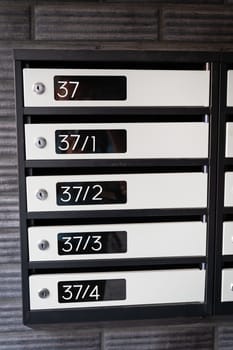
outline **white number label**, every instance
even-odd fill
[[[69,186],[61,186],[61,189],[63,189],[63,193],[62,191],[63,197],[61,197],[61,201],[64,202],[68,202],[70,201],[72,197],[70,192],[69,192],[71,187]]]
[[[64,290],[63,293],[62,297],[64,300],[68,300],[72,299],[73,295],[72,290],[71,292],[72,285],[63,285]]]
[[[73,197],[75,203],[89,201],[99,201],[103,200],[103,197],[101,197],[103,190],[102,186],[101,186],[97,184],[95,185],[89,186],[61,186],[62,191],[62,195],[60,198],[60,200],[65,203],[71,201]]]
[[[90,151],[91,152],[96,152],[96,137],[94,136],[88,135],[81,139],[81,135],[79,134],[59,134],[58,137],[58,145],[57,147],[60,151],[65,152],[69,150],[69,151],[82,152]]]
[[[66,301],[77,301],[81,300],[94,299],[98,301],[100,297],[98,285],[91,286],[90,284],[85,285],[81,284],[75,284],[71,285],[63,285],[62,299]]]
[[[71,242],[72,238],[73,237],[63,237],[63,241],[64,240],[66,241],[62,244],[64,245],[62,249],[62,251],[65,251],[63,252],[68,253],[72,251],[73,250],[73,246]]]
[[[66,253],[69,253],[74,251],[78,253],[88,251],[90,250],[96,252],[102,251],[101,250],[103,246],[101,240],[102,236],[98,235],[93,235],[83,236],[79,235],[81,236],[66,237],[62,237],[63,244],[62,251]]]
[[[69,95],[70,98],[74,98],[75,95],[77,91],[79,85],[79,81],[58,81],[58,84],[60,84],[59,89],[56,93],[59,98],[65,98]]]
[[[109,279],[107,280],[84,280],[68,281],[64,281],[58,282],[58,301],[61,303],[72,303],[92,302],[108,300],[126,300],[126,279]]]

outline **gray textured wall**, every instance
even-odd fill
[[[233,349],[233,324],[229,321],[221,321],[182,320],[178,321],[170,320],[154,320],[146,322],[138,322],[79,325],[59,325],[32,330],[22,325],[21,312],[20,260],[17,179],[16,134],[14,104],[14,82],[12,56],[12,48],[80,48],[99,49],[108,48],[135,49],[135,50],[164,48],[169,50],[186,48],[195,49],[233,50],[233,0],[224,1],[218,0],[190,0],[112,1],[89,1],[81,2],[21,0],[0,1],[0,350],[48,349],[52,350],[63,349],[70,350],[162,350],[167,349],[186,350]]]

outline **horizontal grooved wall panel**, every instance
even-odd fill
[[[0,321],[0,337],[6,332],[16,332],[25,330],[25,328],[22,324],[22,308],[19,302],[19,298],[16,302],[12,297],[10,300],[3,303],[1,304],[0,302],[0,316],[1,314]]]
[[[5,299],[12,298],[21,298],[21,277],[19,269],[19,264],[10,264],[8,265],[4,265],[4,269],[0,271],[0,281],[1,281],[0,286],[0,290],[1,302]]]
[[[1,238],[2,229],[7,228],[11,228],[19,227],[19,216],[18,203],[18,199],[14,198],[11,202],[5,202],[4,196],[2,197],[1,195],[0,200],[0,240]]]
[[[13,215],[4,215],[6,216],[1,216],[0,220],[5,221],[0,223],[0,231],[3,228],[18,228],[19,226],[19,218],[18,218]]]
[[[0,155],[1,155],[3,162],[4,160],[4,156],[8,156],[7,157],[14,155],[12,156],[16,156],[16,149],[15,145],[13,146],[9,145],[6,149],[5,145],[6,147],[6,143],[4,146],[5,149],[3,149],[0,151]]]
[[[0,70],[1,78],[4,79],[12,79],[13,81],[13,63],[12,50],[1,49],[0,47]]]
[[[37,6],[35,10],[35,38],[38,40],[103,40],[112,41],[116,40],[127,41],[138,40],[143,39],[144,41],[157,39],[157,9],[145,6],[129,6],[101,4],[90,5],[88,4],[78,4],[75,6],[58,6],[55,8],[52,6]]]
[[[17,159],[16,154],[12,149],[11,151],[10,158],[9,156],[9,152],[7,152],[7,149],[5,153],[4,151],[1,155],[0,160],[0,166],[2,167],[15,166],[16,168],[17,164]]]
[[[228,327],[227,326],[225,327],[220,327],[218,331],[218,336],[217,340],[218,340],[217,344],[216,349],[225,350],[232,350],[233,348],[233,328],[232,326]]]
[[[13,79],[5,79],[0,81],[0,119],[2,115],[3,116],[7,116],[12,117],[10,116],[14,115],[15,109],[14,88],[14,83]]]
[[[0,180],[0,191],[1,193],[5,192],[18,193],[18,186],[17,179],[14,177],[9,176],[5,177],[1,177]],[[1,143],[0,146],[1,148]]]
[[[0,206],[2,206],[3,208],[0,208],[4,210],[4,204],[5,205],[9,205],[13,207],[14,209],[18,209],[18,199],[17,195],[13,194],[10,196],[3,194],[1,194],[0,197]],[[6,206],[5,208],[7,209]]]
[[[105,341],[105,350],[139,350],[143,349],[148,350],[162,350],[166,349],[187,350],[213,350],[213,328],[209,327],[197,328],[172,327],[165,330],[162,328],[158,328],[143,330],[138,329],[136,332],[135,329],[128,331],[112,331],[106,332],[104,337]]]
[[[1,237],[0,242],[0,263],[4,264],[13,263],[20,263],[20,248],[19,241],[18,237],[17,239],[9,237]]]
[[[6,147],[5,151],[4,149],[0,151],[0,154],[1,156],[4,155],[2,156],[6,155],[8,156],[13,155],[15,154],[16,148],[14,147],[10,147],[10,144],[7,149]]]
[[[161,29],[162,37],[163,40],[191,41],[202,42],[232,42],[233,38],[233,11],[232,7],[225,10],[207,9],[190,8],[188,9],[164,9],[162,15],[163,25]]]
[[[29,21],[29,6],[13,6],[5,5],[0,3],[0,40],[24,40],[29,39],[29,32],[30,28]]]
[[[6,204],[6,206],[4,206],[4,203],[1,203],[0,208],[1,212],[0,217],[2,220],[7,221],[7,219],[16,219],[18,215],[17,214],[18,210],[18,206],[15,205],[15,206],[12,205],[10,206]]]
[[[10,146],[14,147],[15,151],[14,149],[15,153],[16,153],[16,128],[14,123],[8,122],[3,122],[0,116],[0,148],[3,150],[9,146]],[[0,169],[0,173],[1,175],[1,171]],[[16,169],[15,172],[16,174]]]
[[[34,349],[43,350],[47,349],[52,350],[65,350],[63,349],[72,350],[100,350],[100,337],[99,333],[93,332],[91,331],[83,333],[72,328],[70,331],[66,332],[61,330],[59,332],[34,332],[30,331],[26,334],[22,333],[22,334],[9,333],[1,334],[0,332],[0,350],[29,350]]]
[[[0,243],[7,236],[3,235],[2,229],[6,227],[19,227],[18,198],[18,180],[16,154],[16,131],[15,122],[12,118],[0,117]],[[13,246],[16,244],[14,241],[11,241],[12,247],[9,246],[10,242],[7,240],[5,241],[6,245],[5,250],[0,246],[0,262],[19,262],[19,238],[17,237],[17,247]],[[1,80],[0,85],[0,97],[1,95],[3,83]],[[13,84],[11,84],[12,90],[11,95],[13,100]],[[1,96],[0,98],[0,106],[1,104]]]

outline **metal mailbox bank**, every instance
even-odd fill
[[[167,317],[176,316],[203,316],[212,314],[213,298],[217,145],[213,140],[217,140],[218,98],[218,84],[217,57],[211,53],[115,52],[104,52],[19,50],[15,52],[19,167],[22,264],[24,319],[25,324]],[[228,144],[227,152],[231,156],[233,148],[231,139]],[[233,202],[232,194],[225,197],[226,204]],[[233,182],[231,173],[226,173],[227,181]],[[230,133],[232,126],[230,122],[227,126]],[[229,297],[223,293],[223,300]]]

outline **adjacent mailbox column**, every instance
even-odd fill
[[[228,314],[233,312],[233,230],[233,159],[233,133],[233,115],[232,111],[233,103],[233,56],[225,54],[223,58],[223,62],[221,66],[221,94],[220,115],[219,146],[218,173],[218,178],[217,223],[216,267],[217,265],[216,274],[216,313],[221,314]]]
[[[190,60],[180,63],[182,59],[174,54],[147,54],[137,63],[133,53],[114,53],[114,61],[111,53],[83,53],[75,52],[63,53],[63,60],[55,53],[46,60],[48,52],[38,52],[37,58],[31,51],[16,52],[16,61],[19,155],[21,182],[20,190],[24,309],[25,323],[30,323],[122,319],[157,317],[164,315],[203,315],[209,312],[212,257],[210,253],[213,242],[211,230],[213,223],[211,204],[213,200],[215,180],[209,169],[215,170],[214,151],[209,144],[210,136],[213,132],[213,117],[210,113],[210,70],[205,57],[190,54]]]

